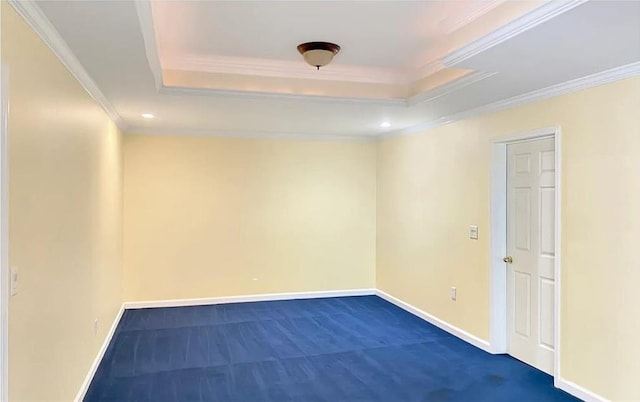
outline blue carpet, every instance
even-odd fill
[[[491,355],[433,326],[376,296],[246,303],[206,306],[133,310],[126,310],[84,401],[238,401],[247,402],[270,401],[434,401],[488,401],[577,401],[572,396],[553,388],[553,378],[506,355]]]

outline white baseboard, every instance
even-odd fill
[[[570,394],[587,402],[608,402],[609,400],[604,397],[594,393],[570,381],[564,379],[560,377],[560,378],[555,379],[554,383],[555,387],[560,389]]]
[[[485,341],[430,314],[395,297],[385,292],[378,289],[375,293],[380,297],[413,314],[438,327],[463,340],[489,353],[495,354],[489,342]],[[570,394],[587,402],[609,402],[609,400],[582,387],[574,383],[561,378],[556,378],[554,382],[554,386]]]
[[[191,306],[236,303],[283,300],[307,299],[339,297],[376,295],[393,304],[415,315],[453,335],[489,353],[493,353],[489,343],[482,339],[448,323],[379,289],[352,289],[348,290],[279,293],[221,297],[145,301],[125,302],[115,318],[113,323],[74,401],[81,402],[85,396],[87,391],[125,310],[132,309]],[[554,386],[587,402],[608,402],[609,400],[563,378],[556,378]]]
[[[489,353],[493,353],[491,348],[489,342],[475,336],[440,319],[387,293],[380,290],[376,290],[376,294],[380,297],[405,310],[440,328],[449,333]]]
[[[281,293],[263,294],[236,296],[186,299],[161,300],[153,301],[144,301],[124,302],[124,309],[135,309],[165,307],[172,307],[191,306],[221,304],[267,301],[305,299],[355,296],[376,295],[376,289],[351,289],[349,290],[322,291]]]
[[[113,337],[117,327],[123,315],[125,309],[122,305],[116,316],[95,359],[90,367],[89,371],[76,396],[74,399],[75,402],[82,402],[87,392],[100,363]]]

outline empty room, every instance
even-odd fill
[[[0,14],[0,401],[187,402],[547,402],[640,400],[640,1],[535,0],[332,1],[2,0]]]

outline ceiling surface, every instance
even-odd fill
[[[160,53],[219,55],[249,58],[258,58],[299,62],[300,58],[295,49],[298,43],[317,40],[339,43],[346,51],[339,56],[341,64],[400,69],[419,66],[428,62],[422,58],[438,40],[440,35],[436,22],[443,17],[438,5],[447,3],[425,2],[375,2],[364,5],[358,2],[336,2],[327,7],[327,2],[193,2],[153,2],[154,20]],[[465,3],[450,2],[452,6],[458,8]],[[434,11],[439,11],[440,17],[434,17]]]
[[[376,1],[210,1],[172,1],[152,2],[144,1],[42,1],[34,3],[50,25],[50,36],[58,35],[106,99],[112,113],[126,132],[244,136],[308,136],[312,138],[366,138],[410,131],[446,121],[484,107],[612,69],[637,65],[640,61],[640,1]],[[297,52],[296,44],[316,40],[336,42],[343,48],[331,64],[318,71],[305,63]],[[143,120],[141,113],[154,113],[155,119]],[[388,122],[391,127],[380,127],[381,122]]]

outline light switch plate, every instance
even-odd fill
[[[470,225],[469,228],[469,238],[472,239],[477,240],[478,238],[478,226],[476,225]]]
[[[18,277],[19,279],[18,272],[18,268],[16,267],[11,267],[10,272],[10,295],[13,296],[17,295],[18,291]]]

